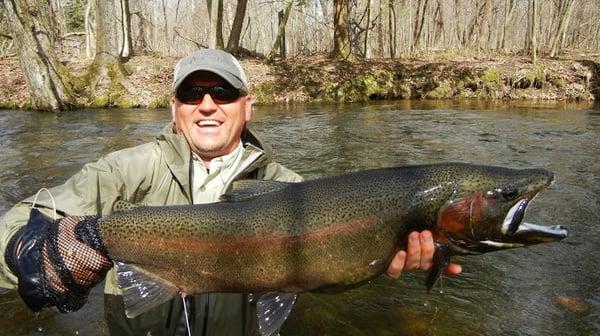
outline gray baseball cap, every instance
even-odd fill
[[[191,74],[196,71],[208,71],[216,74],[224,79],[235,88],[240,89],[242,88],[247,91],[248,86],[246,76],[240,64],[236,58],[230,54],[222,50],[216,49],[201,49],[191,53],[177,62],[175,66],[172,88],[174,93],[181,83]]]

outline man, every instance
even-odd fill
[[[96,227],[81,231],[84,215],[109,215],[116,200],[145,205],[169,205],[216,202],[235,179],[247,178],[296,182],[301,180],[300,176],[272,160],[270,150],[246,125],[251,120],[253,99],[249,95],[246,77],[238,61],[225,51],[205,49],[190,54],[178,62],[174,70],[173,95],[171,101],[172,121],[153,142],[111,153],[96,162],[85,165],[81,171],[61,185],[50,190],[53,197],[40,198],[34,206],[50,217],[55,203],[61,219],[52,225],[24,225],[28,222],[38,224],[43,215],[32,209],[33,198],[19,203],[0,219],[0,249],[5,257],[0,260],[0,287],[14,287],[17,282],[23,299],[33,310],[55,305],[61,311],[75,311],[83,305],[91,288],[102,280],[112,265],[102,244],[94,239]],[[248,294],[206,294],[188,298],[187,303],[193,335],[256,335],[255,300]],[[125,318],[123,302],[113,269],[106,277],[105,296],[105,315],[112,335],[164,335],[183,334],[185,327],[181,300],[173,300],[133,319]],[[386,273],[397,278],[403,269],[426,269],[430,267],[434,248],[430,232],[410,234],[407,252],[399,251]],[[453,265],[450,272],[460,273],[459,265]]]

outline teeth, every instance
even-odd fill
[[[216,120],[201,120],[196,123],[200,126],[220,126],[221,124],[222,123]]]

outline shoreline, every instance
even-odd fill
[[[386,100],[454,100],[463,102],[480,101],[600,101],[600,54],[579,54],[573,53],[559,59],[541,58],[536,65],[531,64],[527,58],[522,56],[485,56],[473,57],[438,54],[432,54],[418,58],[351,60],[332,60],[322,56],[298,57],[269,63],[265,60],[257,58],[240,58],[250,83],[250,91],[260,106],[282,103],[344,103]],[[78,95],[77,108],[115,107],[124,108],[164,108],[169,106],[172,69],[177,59],[173,57],[164,57],[141,55],[133,57],[124,65],[128,72],[126,91],[110,93],[103,99],[95,99],[94,94],[83,84]],[[0,57],[0,109],[30,109],[29,95],[24,75],[15,56]],[[74,59],[64,62],[72,74],[83,74],[91,60]]]

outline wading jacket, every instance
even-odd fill
[[[155,206],[168,205],[190,204],[194,202],[192,195],[191,170],[192,154],[186,140],[183,136],[173,133],[171,123],[163,129],[156,141],[110,153],[96,162],[87,164],[75,175],[70,178],[62,185],[50,189],[56,205],[59,216],[74,215],[108,215],[112,213],[113,204],[120,199],[134,204]],[[246,295],[236,294],[209,294],[195,297],[194,310],[196,321],[192,321],[195,335],[243,335],[254,334],[255,324],[253,319],[254,304]],[[251,131],[246,129],[241,137],[245,148],[240,164],[241,171],[233,179],[247,178],[296,182],[302,180],[299,175],[272,160],[270,149]],[[4,254],[7,244],[14,233],[27,222],[33,200],[33,196],[17,204],[0,219],[0,251]],[[15,288],[18,279],[10,272],[3,257],[0,260],[0,287]],[[47,193],[41,193],[35,206],[49,216],[53,216],[53,204]],[[105,293],[119,295],[114,267],[106,277]],[[151,318],[172,319],[163,312]]]

